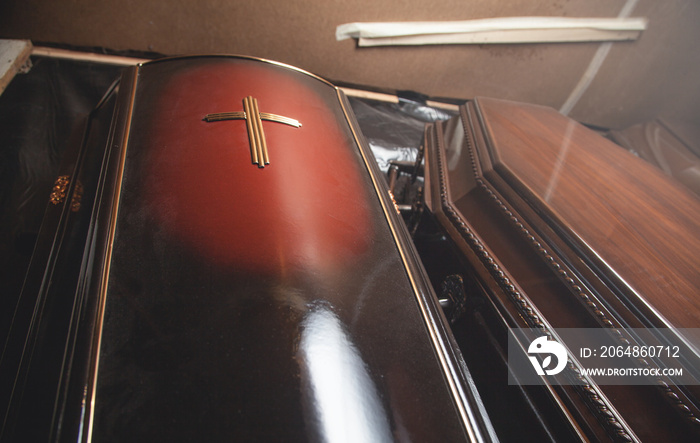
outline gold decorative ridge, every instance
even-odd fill
[[[80,180],[75,182],[75,186],[72,194],[70,208],[72,212],[77,212],[80,210],[82,197],[84,192],[84,187]]]
[[[233,111],[235,112],[214,113],[205,115],[204,121],[212,122],[228,120],[243,119],[247,118],[246,111]],[[274,114],[264,112],[260,112],[259,115],[261,120],[270,121],[281,123],[299,128],[303,125],[298,120]]]
[[[130,89],[125,111],[118,107],[116,112],[120,114],[124,111],[126,119],[123,129],[118,133],[112,135],[113,142],[118,136],[117,147],[121,149],[117,166],[117,174],[107,235],[107,248],[102,266],[102,279],[100,283],[95,332],[91,354],[92,361],[84,398],[85,406],[84,426],[85,431],[80,438],[83,443],[92,443],[92,435],[94,428],[94,421],[97,385],[103,330],[105,318],[105,311],[115,235],[124,175],[127,149],[128,149],[139,74],[139,68],[132,68],[129,85]],[[126,91],[125,77],[123,76],[121,86]]]
[[[259,114],[261,119],[264,120],[276,122],[285,124],[296,127],[296,128],[300,128],[302,125],[298,120],[274,114],[260,112]]]
[[[70,181],[70,176],[66,175],[63,175],[58,177],[54,184],[50,197],[50,202],[55,205],[62,203],[65,199],[67,195],[67,191]]]
[[[246,120],[252,163],[257,165],[261,168],[270,163],[269,155],[263,128],[262,123],[263,120],[285,124],[299,129],[302,125],[298,120],[291,118],[270,113],[260,112],[257,100],[250,95],[243,100],[244,111],[238,111],[208,114],[202,119],[207,122],[215,122],[229,120]]]
[[[337,98],[371,179],[374,188],[385,216],[388,225],[402,261],[424,322],[437,355],[438,361],[460,416],[465,431],[470,441],[475,442],[481,442],[485,440],[475,421],[475,413],[464,396],[463,391],[456,381],[458,369],[454,365],[442,340],[437,326],[431,316],[427,303],[422,297],[415,277],[409,269],[408,254],[399,238],[398,227],[392,222],[388,205],[381,196],[383,192],[380,183],[381,178],[377,177],[369,163],[374,160],[367,157],[363,143],[353,123],[343,98],[343,91],[335,87]]]
[[[203,118],[207,122],[212,122],[228,120],[239,119],[246,119],[246,112],[242,111],[233,111],[235,112],[216,113],[212,114],[208,114]]]
[[[443,213],[453,223],[454,229],[464,242],[473,251],[488,273],[518,311],[530,328],[539,330],[556,340],[560,340],[554,329],[531,300],[512,278],[508,272],[486,247],[481,239],[457,208],[453,206],[449,191],[447,172],[444,156],[445,149],[442,143],[442,127],[437,123],[432,125],[435,150],[439,198]],[[640,441],[636,435],[600,388],[585,375],[581,371],[578,361],[570,358],[567,365],[573,377],[582,384],[579,391],[584,402],[589,405],[605,429],[612,432],[623,441]],[[488,191],[488,187],[479,168],[475,154],[475,143],[468,128],[469,119],[464,111],[461,115],[465,136],[465,144],[470,156],[473,173],[479,186]],[[547,389],[553,393],[551,385],[547,383]]]
[[[322,77],[305,70],[292,65],[263,58],[243,55],[231,54],[202,54],[198,55],[172,56],[142,62],[137,64],[139,67],[162,62],[167,61],[201,58],[220,58],[237,59],[255,61],[270,64],[281,68],[288,69],[303,74],[334,88],[336,87],[330,82]]]

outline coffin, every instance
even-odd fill
[[[481,441],[493,439],[492,429],[434,293],[342,93],[325,80],[286,65],[242,57],[185,57],[156,61],[128,69],[76,135],[50,197],[39,240],[2,357],[3,441],[387,441]]]
[[[453,321],[455,334],[499,435],[509,440],[528,434],[536,441],[697,441],[700,435],[699,387],[675,384],[661,378],[645,386],[601,385],[585,377],[576,386],[545,383],[541,386],[508,386],[507,331],[516,328],[532,328],[553,337],[558,328],[590,328],[616,332],[633,328],[666,328],[681,341],[688,339],[683,331],[700,327],[700,202],[692,193],[650,165],[588,129],[548,108],[480,97],[461,106],[459,117],[429,125],[425,137],[425,203],[430,212],[415,238],[420,250],[442,258],[438,264],[425,263],[435,282],[455,274],[464,278],[463,313]],[[697,347],[691,348],[683,367],[690,372],[698,369]],[[573,368],[578,366],[575,358],[568,363]],[[442,239],[433,232],[444,232]]]
[[[700,263],[698,258],[700,206],[696,197],[654,168],[549,108],[478,98],[461,106],[458,117],[427,126],[424,145],[424,174],[423,200],[396,206],[342,92],[327,81],[293,67],[258,59],[222,56],[169,58],[128,69],[75,134],[48,202],[42,228],[0,362],[1,441],[289,441],[697,441],[700,436],[699,388],[662,378],[645,385],[604,385],[584,376],[575,384],[509,384],[509,332],[527,327],[553,338],[566,327],[614,332],[634,328],[666,328],[682,343],[700,322]],[[697,374],[699,357],[691,345],[682,367]],[[408,209],[409,234],[397,212]],[[564,373],[580,364],[572,357]]]

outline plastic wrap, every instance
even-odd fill
[[[4,341],[4,335],[9,327],[31,257],[51,189],[56,178],[63,153],[76,123],[95,107],[112,82],[120,75],[121,67],[38,57],[32,57],[33,68],[26,74],[17,75],[0,97],[0,279],[2,286],[0,301],[0,340]]]
[[[387,172],[391,161],[415,161],[418,149],[422,142],[425,124],[440,120],[445,120],[453,116],[454,114],[416,102],[402,99],[399,103],[390,103],[351,97],[350,102],[362,131],[370,146],[381,170]]]

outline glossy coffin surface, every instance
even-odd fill
[[[482,99],[479,103],[493,149],[496,166],[505,177],[525,188],[531,203],[550,212],[560,226],[566,226],[581,244],[584,254],[596,256],[619,275],[620,285],[625,285],[641,300],[636,304],[652,305],[658,319],[650,320],[658,327],[697,328],[700,324],[700,299],[697,292],[700,287],[700,200],[659,171],[583,127],[550,109]]]
[[[620,344],[638,343],[621,328],[697,328],[700,324],[700,262],[698,258],[700,226],[700,201],[686,189],[664,176],[661,172],[588,129],[549,108],[478,97],[461,107],[460,117],[430,126],[426,134],[426,160],[427,204],[470,266],[484,307],[475,309],[463,323],[465,350],[482,336],[504,337],[507,328],[535,328],[556,337],[557,328],[593,328],[607,330]],[[667,378],[657,377],[653,386],[600,386],[578,371],[576,358],[570,356],[567,365],[575,385],[548,386],[545,392],[525,387],[513,397],[527,398],[528,410],[543,418],[541,429],[560,440],[573,438],[607,441],[697,441],[700,418],[698,386],[681,386]],[[477,379],[477,373],[497,374],[489,380],[498,387],[507,384],[507,367],[497,358],[489,360],[496,369],[491,368],[483,355],[464,356]],[[684,369],[691,372],[700,367],[697,349],[689,353]],[[689,339],[676,332],[678,341]]]
[[[426,293],[389,220],[396,217],[388,212],[353,133],[339,91],[316,77],[280,65],[238,58],[177,58],[148,64],[126,73],[120,93],[127,122],[116,182],[117,202],[111,209],[110,240],[99,297],[102,301],[95,344],[100,346],[88,385],[88,408],[84,424],[85,434],[94,441],[178,440],[191,441],[329,440],[378,441],[397,439],[419,441],[453,441],[467,438],[461,403],[446,375],[450,360],[436,343],[434,322],[442,318],[434,311],[426,312]],[[269,165],[254,165],[249,136],[251,109],[245,119],[206,121],[206,114],[243,111],[246,97],[256,98],[259,111],[299,120],[301,127],[262,119]]]

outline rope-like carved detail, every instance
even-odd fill
[[[606,313],[594,302],[589,294],[581,287],[582,283],[570,275],[541,244],[507,207],[480,177],[477,182],[517,228],[521,234],[533,244],[538,253],[542,256],[549,267],[555,271],[558,275],[582,301],[587,310],[600,319],[601,323],[606,327],[611,328],[611,332],[619,343],[623,345],[630,345],[630,341],[619,330],[622,326],[610,319]],[[676,408],[690,421],[696,426],[700,426],[700,420],[683,401],[673,387],[662,379],[657,377],[653,380]],[[643,368],[651,368],[649,361],[638,357],[637,362]]]
[[[70,181],[70,176],[66,175],[62,175],[57,178],[52,189],[49,200],[52,204],[57,205],[63,202],[67,196],[68,188]]]
[[[447,193],[444,164],[439,138],[436,133],[436,156],[439,175],[441,206],[447,216],[458,229],[460,234],[466,241],[488,270],[491,276],[508,296],[530,327],[541,330],[544,334],[551,338],[553,333],[530,304],[529,300],[524,297],[497,263],[490,255],[478,238],[449,201]],[[619,441],[630,442],[634,441],[630,433],[602,397],[598,389],[592,385],[581,373],[578,367],[569,359],[567,366],[571,374],[578,382],[575,387],[601,422]],[[483,188],[487,187],[482,178],[479,176],[470,133],[466,130],[466,124],[462,124],[466,134],[465,142],[470,153],[472,166],[477,184]],[[523,226],[515,216],[511,213],[516,222]]]
[[[623,327],[617,322],[612,320],[605,311],[598,306],[593,299],[592,295],[584,290],[584,285],[575,275],[571,275],[542,245],[519,219],[506,205],[479,174],[472,139],[472,135],[467,129],[467,122],[462,121],[467,147],[469,151],[472,168],[477,183],[498,206],[503,212],[511,223],[517,228],[519,233],[529,241],[543,258],[547,264],[583,303],[587,310],[597,317],[605,327],[611,328],[611,332],[619,343],[623,345],[630,345],[629,340],[618,330]],[[668,399],[679,411],[683,416],[696,426],[700,426],[700,419],[693,412],[690,407],[685,404],[674,388],[658,376],[654,381]],[[643,368],[651,368],[649,362],[642,358],[638,358],[637,362]]]
[[[526,227],[489,186],[479,174],[471,133],[467,130],[467,122],[462,121],[465,137],[465,142],[469,151],[472,170],[477,183],[498,206],[517,229],[534,247],[550,268],[555,271],[560,278],[583,303],[587,310],[597,317],[605,327],[611,328],[616,340],[623,345],[630,345],[629,340],[618,330],[622,326],[611,318],[595,302],[590,294],[584,290],[584,285],[575,275],[571,275],[542,245]],[[660,378],[655,378],[655,382],[667,398],[686,419],[696,426],[700,426],[700,419],[693,412],[690,407],[685,404],[672,385]],[[649,362],[642,358],[638,358],[637,362],[644,368],[650,368]],[[580,378],[580,371],[570,363],[570,367]]]

